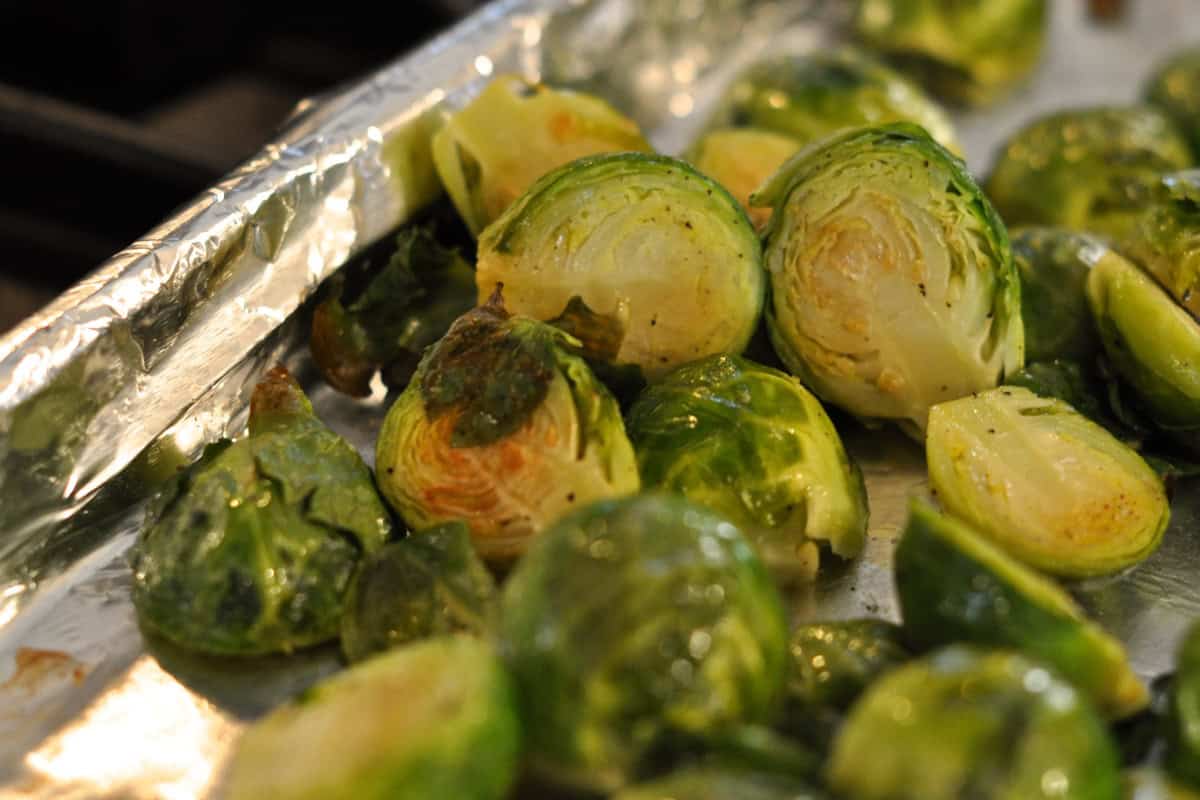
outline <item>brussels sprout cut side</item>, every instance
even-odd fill
[[[1174,680],[1169,699],[1169,708],[1167,768],[1172,775],[1195,790],[1200,791],[1200,622],[1196,622],[1181,646]]]
[[[1169,520],[1169,503],[1161,480],[1138,454],[1101,427],[1059,400],[1043,398],[1016,386],[1002,387],[934,407],[930,415],[926,451],[931,484],[948,511],[972,524],[1019,559],[1049,573],[1070,577],[1110,574],[1140,562],[1157,548]]]
[[[1018,370],[1024,361],[1019,288],[1005,228],[961,163],[914,125],[896,124],[838,135],[796,155],[751,201],[775,207],[766,235],[772,303],[767,318],[772,341],[783,362],[822,398],[861,417],[898,421],[910,432],[923,430],[932,405],[996,385],[1004,373]]]
[[[352,446],[319,422],[298,383],[281,367],[274,368],[254,390],[247,438],[210,446],[199,461],[166,490],[152,510],[135,549],[133,598],[142,622],[157,633],[186,648],[220,655],[252,655],[290,651],[337,637],[343,595],[360,557],[383,546],[390,532],[390,518],[375,489],[369,470]]]
[[[906,631],[914,641],[924,646],[963,642],[1017,649],[1050,665],[1086,693],[1111,717],[1124,717],[1146,706],[1149,693],[1131,669],[1121,644],[1085,619],[1071,598],[1053,582],[1012,559],[965,524],[916,503],[894,556],[896,585]]]
[[[1089,361],[1101,350],[1087,302],[1085,288],[1088,272],[1100,259],[1121,258],[1097,238],[1063,229],[1047,228],[1025,228],[1014,233],[1012,239],[1014,262],[1020,275],[1022,316],[1024,323],[1026,361],[1030,363],[1061,359]]]
[[[1161,108],[1174,119],[1181,131],[1188,136],[1195,154],[1200,158],[1200,48],[1189,48],[1169,57],[1155,72],[1147,82],[1145,94],[1147,101]]]
[[[1002,148],[986,185],[987,193],[1008,225],[1050,225],[1121,238],[1131,230],[1162,174],[1191,166],[1192,156],[1187,143],[1169,118],[1151,106],[1087,108],[1057,112],[1038,119],[1014,134]]]
[[[364,559],[347,592],[341,627],[341,644],[346,660],[354,662],[404,643],[434,635],[462,632],[484,635],[493,629],[496,606],[496,581],[474,551],[469,529],[463,522],[451,522],[410,535],[407,539],[389,544]]]
[[[817,557],[812,540],[827,541],[838,556],[855,557],[864,545],[868,517],[866,492],[860,472],[848,457],[835,428],[816,399],[793,377],[735,356],[715,356],[675,369],[641,395],[629,412],[627,426],[636,451],[643,485],[677,493],[712,509],[736,523],[755,544],[765,563],[781,575],[799,576],[815,572]]]
[[[500,662],[485,644],[463,635],[433,639],[383,654],[317,685],[291,705],[279,709],[248,729],[239,741],[226,780],[226,799],[235,800],[419,800],[453,797],[457,800],[501,800],[516,775],[520,743],[520,730],[511,683]]]
[[[564,519],[538,539],[516,567],[502,592],[501,631],[502,652],[518,684],[531,762],[542,771],[569,782],[609,792],[621,786],[651,749],[672,733],[701,741],[722,736],[743,723],[760,721],[771,711],[782,690],[787,662],[787,624],[779,593],[748,543],[731,523],[676,496],[648,494],[623,500],[599,502]]]
[[[530,84],[515,76],[507,75],[496,77],[472,103],[452,115],[432,140],[432,153],[438,176],[469,229],[477,235],[541,176],[564,163],[595,153],[652,150],[635,123],[601,100],[585,94]]]
[[[900,74],[869,56],[851,49],[829,51],[779,57],[754,64],[738,76],[723,97],[708,127],[757,128],[788,136],[799,144],[808,144],[843,130],[895,122],[911,122],[925,128],[934,139],[953,152],[962,152],[948,115],[917,86]]]
[[[707,133],[694,145],[688,159],[701,172],[707,175],[727,189],[746,211],[756,230],[762,230],[769,221],[771,210],[767,208],[754,208],[749,205],[749,196],[790,157],[800,149],[799,141],[789,136],[764,130],[745,128],[720,128]]]
[[[1047,0],[863,0],[859,0],[854,26],[862,42],[881,53],[940,97],[960,105],[982,105],[996,100],[1026,78],[1038,62],[1046,32]]]
[[[1200,169],[1166,175],[1155,187],[1151,200],[1140,213],[1132,230],[1122,244],[1122,251],[1151,275],[1196,319],[1200,321]]]
[[[461,518],[470,527],[476,548],[485,559],[509,560],[524,551],[529,539],[567,511],[598,499],[635,493],[639,486],[636,461],[616,402],[577,353],[583,347],[577,339],[551,325],[507,314],[498,291],[489,303],[462,316],[440,342],[428,350],[413,380],[387,413],[376,447],[376,464],[381,493],[414,530]]]
[[[1117,753],[1103,724],[1085,699],[1048,669],[1015,653],[954,647],[892,671],[873,685],[855,706],[836,741],[828,775],[832,788],[852,800],[1031,800],[1059,798],[1070,800],[1118,800],[1121,796]]]
[[[626,334],[615,361],[639,365],[652,379],[685,362],[716,353],[741,352],[753,334],[761,312],[765,286],[759,240],[743,210],[724,189],[683,162],[665,157],[629,153],[590,157],[573,162],[543,177],[480,236],[477,282],[481,300],[501,284],[511,310],[543,321],[557,317],[574,295],[601,314],[626,313]]]

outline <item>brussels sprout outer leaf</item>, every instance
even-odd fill
[[[1021,305],[1025,331],[1026,362],[1048,361],[1057,359],[1092,360],[1100,351],[1100,344],[1094,328],[1085,293],[1086,278],[1091,266],[1101,258],[1117,256],[1100,241],[1086,235],[1054,228],[1028,228],[1015,232],[1012,238],[1014,261],[1021,280]]]
[[[1172,776],[1200,791],[1200,622],[1192,627],[1180,648],[1176,673],[1169,698],[1167,767]]]
[[[276,711],[248,729],[239,742],[227,777],[226,796],[231,800],[328,800],[341,797],[362,800],[449,798],[468,800],[501,800],[517,774],[520,732],[511,683],[501,664],[485,644],[465,636],[436,638],[386,653],[337,675],[310,690],[297,702]]]
[[[767,772],[700,765],[683,768],[658,779],[626,788],[613,796],[613,800],[825,800],[826,794],[793,778],[777,775]]]
[[[1174,302],[1166,292],[1134,266],[1122,260],[1106,260],[1090,272],[1087,288],[1089,303],[1106,352],[1113,367],[1135,390],[1156,424],[1169,430],[1188,431],[1200,430],[1200,369],[1200,324]]]
[[[1154,277],[1194,318],[1200,321],[1200,170],[1189,170],[1165,176],[1157,185],[1151,199],[1141,211],[1131,231],[1121,244],[1122,251]]]
[[[406,539],[389,544],[364,559],[347,591],[341,625],[342,650],[348,661],[354,662],[405,643],[435,635],[462,632],[483,636],[491,631],[494,625],[497,595],[495,581],[474,550],[468,526],[461,522],[451,522],[413,534]]]
[[[1109,717],[1124,717],[1146,706],[1149,693],[1131,669],[1121,644],[1084,618],[1070,597],[1054,583],[1016,561],[961,522],[939,514],[923,504],[915,503],[895,554],[895,578],[905,628],[914,642],[927,647],[956,642],[1014,648],[1049,664],[1088,695]]]
[[[750,340],[760,316],[765,288],[759,240],[740,205],[722,187],[680,160],[637,153],[621,153],[582,158],[545,175],[480,236],[477,282],[481,300],[502,284],[506,301],[513,312],[542,320],[558,317],[572,296],[579,295],[591,309],[604,314],[628,308],[626,332],[617,361],[640,365],[650,380],[681,364],[713,353],[740,352]]]
[[[326,641],[336,635],[343,594],[360,554],[382,547],[390,531],[390,518],[375,491],[370,472],[351,446],[315,419],[306,398],[285,371],[273,371],[254,393],[249,438],[208,449],[151,510],[134,555],[134,600],[143,623],[184,647],[217,654],[247,655],[289,650]]]
[[[795,155],[751,200],[756,204],[771,204],[776,208],[765,234],[772,301],[766,317],[772,341],[783,362],[822,398],[865,418],[898,420],[910,430],[923,429],[931,405],[996,385],[1001,376],[1023,366],[1023,331],[1020,312],[1020,288],[1005,227],[962,164],[915,125],[899,123],[834,136]]]
[[[979,650],[958,646],[897,668],[872,685],[852,710],[835,743],[827,775],[833,789],[856,800],[956,800],[962,798],[1077,798],[1081,800],[1117,800],[1120,796],[1117,753],[1101,721],[1084,698],[1042,665],[1011,652]]]
[[[434,136],[432,146],[434,163],[441,181],[469,229],[476,235],[495,219],[540,176],[563,164],[590,154],[620,151],[652,151],[636,124],[599,99],[582,93],[551,89],[541,84],[530,84],[513,75],[498,75],[470,105],[450,116],[443,128]]]
[[[611,791],[625,782],[640,760],[672,732],[702,740],[718,737],[747,722],[763,720],[778,697],[785,677],[787,627],[780,596],[750,547],[732,524],[677,497],[650,494],[624,500],[599,502],[564,519],[536,540],[502,589],[501,649],[519,686],[531,760],[542,769],[574,783]]]
[[[681,367],[663,378],[640,396],[628,415],[628,430],[637,452],[643,485],[678,493],[731,519],[751,537],[768,566],[794,573],[807,538],[825,540],[839,556],[854,557],[863,549],[868,517],[866,493],[860,473],[847,456],[835,428],[818,402],[794,377],[735,356],[714,356]]]
[[[792,668],[788,684],[788,702],[798,709],[828,707],[845,710],[878,676],[909,659],[910,655],[901,640],[901,628],[890,623],[873,619],[803,624],[792,633],[790,648]]]

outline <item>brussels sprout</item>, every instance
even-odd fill
[[[1167,769],[1174,777],[1196,789],[1200,789],[1200,622],[1196,623],[1186,637],[1179,651],[1176,672],[1169,697],[1168,716],[1168,748],[1166,760]]]
[[[554,90],[539,84],[530,84],[515,75],[497,76],[470,105],[451,115],[432,141],[433,162],[444,187],[470,230],[477,235],[546,172],[578,158],[603,152],[652,150],[635,123],[598,98],[566,90]]]
[[[275,367],[253,391],[248,438],[209,446],[200,460],[165,491],[148,517],[133,556],[133,598],[142,622],[157,633],[186,648],[215,654],[250,655],[287,651],[327,641],[337,635],[343,596],[361,554],[381,548],[390,533],[390,518],[376,492],[369,470],[355,450],[318,420],[298,383],[281,367]]]
[[[501,284],[513,312],[539,319],[551,319],[561,312],[571,296],[578,294],[588,306],[602,313],[627,313],[626,335],[616,361],[640,365],[651,379],[683,363],[714,353],[742,351],[757,327],[765,289],[760,243],[744,212],[724,189],[686,164],[670,158],[628,153],[580,159],[545,176],[480,236],[477,276],[480,297],[485,297]]]
[[[507,314],[498,291],[489,303],[460,317],[441,341],[427,351],[412,382],[389,409],[376,444],[376,467],[382,494],[412,528],[419,529],[461,518],[470,528],[477,549],[485,559],[510,559],[524,551],[529,539],[568,510],[598,499],[637,492],[639,483],[634,452],[625,432],[617,403],[578,354],[581,342],[554,326]]]
[[[1158,770],[1151,768],[1142,768],[1127,771],[1123,774],[1124,800],[1200,800],[1200,795],[1172,781]]]
[[[854,29],[863,42],[881,53],[937,95],[960,105],[979,105],[992,102],[1029,76],[1040,56],[1046,27],[1046,0],[859,0]]]
[[[943,146],[956,153],[962,152],[947,114],[917,86],[900,74],[871,57],[851,49],[778,57],[755,64],[741,74],[726,92],[709,126],[715,127],[758,128],[786,135],[805,145],[845,129],[907,121],[922,126]]]
[[[1189,138],[1194,152],[1200,157],[1200,48],[1193,47],[1176,53],[1161,64],[1147,82],[1145,94],[1147,101],[1163,109]]]
[[[642,394],[628,413],[627,428],[637,454],[643,486],[679,493],[718,512],[738,525],[753,540],[766,564],[782,574],[801,575],[815,571],[817,559],[811,540],[828,541],[835,553],[845,557],[857,557],[864,544],[868,519],[867,498],[861,474],[849,459],[833,425],[816,399],[794,377],[735,356],[713,356],[678,368]]]
[[[1195,368],[1200,362],[1200,325],[1161,288],[1134,266],[1122,260],[1109,260],[1096,266],[1089,275],[1087,289],[1089,303],[1106,352],[1113,367],[1135,390],[1155,423],[1164,428],[1178,432],[1200,432],[1200,372]]]
[[[376,371],[383,367],[385,380],[404,385],[425,348],[442,336],[456,318],[475,306],[474,270],[456,251],[442,247],[428,229],[413,226],[396,235],[396,251],[382,270],[374,275],[354,300],[344,302],[344,280],[340,275],[333,280],[331,293],[314,311],[310,344],[312,356],[327,382],[341,392],[362,398],[370,393],[369,383]]]
[[[871,682],[883,673],[908,660],[909,654],[901,639],[901,628],[877,619],[859,619],[842,622],[812,623],[800,626],[792,635],[790,649],[793,666],[788,684],[788,701],[812,708],[824,706],[845,710]]]
[[[712,178],[727,189],[739,202],[746,211],[756,230],[762,230],[769,221],[771,210],[766,208],[753,208],[749,206],[749,196],[790,157],[800,149],[800,143],[790,136],[759,129],[720,128],[704,135],[692,149],[688,159],[701,172]]]
[[[804,784],[793,778],[753,771],[704,766],[683,768],[653,781],[624,789],[613,796],[612,800],[825,800],[825,793]]]
[[[1133,228],[1122,244],[1123,251],[1157,280],[1195,319],[1200,320],[1200,169],[1166,175],[1156,186],[1151,200],[1140,213]]]
[[[1044,666],[1015,653],[953,647],[894,670],[874,684],[852,710],[837,739],[828,772],[831,787],[854,800],[984,800],[1052,798],[1087,800],[1119,800],[1120,790],[1117,753],[1103,725],[1085,699]]]
[[[895,553],[895,579],[906,632],[915,643],[928,647],[960,641],[1017,649],[1046,662],[1090,696],[1097,706],[1113,717],[1124,717],[1146,706],[1148,692],[1133,672],[1121,644],[1083,617],[1075,603],[1056,584],[1014,560],[963,523],[916,502]]]
[[[1021,304],[1025,335],[1025,355],[1028,362],[1048,361],[1056,359],[1090,360],[1101,350],[1087,303],[1085,288],[1088,272],[1100,259],[1121,258],[1102,242],[1088,235],[1055,228],[1027,228],[1014,233],[1012,240],[1014,261],[1021,280]]]
[[[444,798],[459,800],[498,800],[506,796],[517,770],[520,731],[511,682],[498,659],[485,644],[467,636],[435,638],[386,653],[330,678],[249,728],[239,740],[226,780],[227,800],[364,800]]]
[[[1020,291],[1006,230],[961,163],[916,127],[904,123],[846,133],[809,148],[791,159],[751,201],[775,206],[767,232],[766,259],[772,286],[772,304],[766,316],[772,341],[784,363],[821,397],[861,417],[898,420],[911,430],[924,428],[930,406],[995,385],[1005,371],[1019,370],[1023,357]]]
[[[1113,414],[1103,398],[1112,390],[1099,375],[1075,362],[1060,360],[1054,360],[1028,364],[1022,370],[1006,378],[1006,385],[1023,388],[1041,397],[1058,399],[1071,406],[1081,414],[1105,428],[1123,441],[1136,441],[1141,430],[1126,425]]]
[[[564,519],[536,540],[509,578],[502,592],[501,649],[517,681],[532,761],[539,769],[570,782],[610,791],[620,786],[650,750],[674,733],[702,740],[721,736],[741,724],[763,720],[782,690],[787,662],[787,624],[779,594],[749,544],[733,524],[676,496],[648,494],[622,500],[599,502]]]
[[[411,641],[435,635],[462,632],[484,635],[493,628],[496,591],[495,580],[474,551],[468,527],[460,522],[451,522],[410,535],[407,539],[389,544],[364,559],[347,592],[341,627],[341,644],[346,660],[353,662]]]
[[[1021,387],[1003,387],[937,406],[931,411],[925,449],[931,484],[948,511],[972,524],[1019,559],[1051,574],[1074,577],[1110,574],[1140,562],[1157,548],[1169,520],[1169,505],[1161,480],[1137,453],[1062,401],[1040,397]]]
[[[1061,111],[1039,118],[1013,135],[1002,148],[985,188],[989,196],[1008,225],[1037,224],[1084,230],[1120,239],[1132,228],[1162,174],[1190,166],[1192,158],[1187,142],[1163,113],[1149,106],[1101,107]]]

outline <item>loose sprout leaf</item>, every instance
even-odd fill
[[[579,295],[573,295],[559,316],[547,321],[551,325],[562,330],[580,342],[580,354],[589,361],[614,362],[624,339],[628,312],[627,306],[621,306],[611,314],[601,314],[593,311]]]

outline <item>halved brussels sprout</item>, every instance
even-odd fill
[[[855,26],[858,36],[937,95],[957,104],[979,105],[991,102],[1025,79],[1038,62],[1045,36],[1047,0],[859,0]]]
[[[701,740],[718,737],[744,723],[760,721],[770,712],[782,689],[787,663],[787,622],[777,588],[735,525],[676,496],[648,494],[622,500],[599,502],[564,519],[535,541],[502,590],[501,650],[518,684],[531,761],[541,770],[570,782],[610,792],[622,785],[649,751],[673,733]]]
[[[1101,349],[1087,302],[1085,288],[1088,272],[1100,259],[1121,257],[1101,241],[1085,234],[1054,228],[1025,228],[1012,235],[1013,256],[1021,281],[1021,306],[1024,325],[1026,362],[1036,362],[1060,359],[1091,360]]]
[[[481,299],[501,284],[513,312],[539,319],[556,318],[575,294],[598,313],[626,313],[626,335],[616,361],[640,365],[648,377],[658,376],[683,363],[715,353],[742,351],[758,324],[765,288],[759,241],[743,210],[723,188],[685,163],[665,157],[628,153],[580,159],[545,176],[480,236],[477,281]]]
[[[1109,574],[1141,562],[1158,547],[1169,520],[1169,503],[1161,480],[1137,453],[1062,401],[1038,396],[1021,387],[1007,386],[939,405],[931,411],[925,445],[931,485],[948,511],[973,525],[1019,559],[1055,576],[1079,577]]]
[[[1052,800],[1119,800],[1121,795],[1117,753],[1104,726],[1088,702],[1049,669],[1016,653],[952,647],[888,673],[870,688],[852,710],[836,741],[827,776],[833,789],[854,800]]]
[[[353,447],[317,419],[305,394],[285,369],[276,366],[256,388],[251,401],[248,437],[209,445],[203,456],[159,497],[143,529],[133,557],[133,599],[142,622],[162,636],[188,649],[223,655],[251,655],[290,651],[337,637],[344,593],[361,555],[382,547],[390,532],[390,518],[375,489],[370,471]]]
[[[925,647],[961,642],[1017,649],[1052,666],[1092,698],[1110,717],[1124,717],[1146,706],[1149,698],[1146,688],[1135,675],[1119,642],[1085,619],[1071,597],[1051,581],[1013,559],[963,522],[941,515],[922,503],[915,503],[894,556],[896,584],[906,631],[914,642]]]
[[[1200,358],[1200,324],[1151,279],[1124,260],[1110,260],[1096,266],[1089,275],[1087,287],[1089,303],[1106,352],[1113,367],[1134,389],[1157,424],[1176,433],[1200,431]]]
[[[792,137],[765,130],[746,128],[720,128],[707,133],[693,147],[687,159],[701,172],[712,178],[727,189],[739,202],[746,211],[756,230],[762,230],[769,221],[771,210],[767,208],[753,208],[749,206],[749,196],[790,157],[800,149],[800,142]]]
[[[819,561],[812,540],[827,541],[836,554],[849,558],[859,555],[865,540],[868,517],[866,492],[860,472],[847,455],[838,434],[819,402],[794,377],[735,356],[712,356],[674,370],[642,394],[627,414],[627,428],[637,454],[643,486],[677,493],[718,512],[739,526],[756,545],[760,556],[773,570],[788,576],[812,575]]]
[[[432,140],[433,161],[440,179],[469,229],[478,234],[545,173],[580,157],[605,152],[634,151],[651,152],[637,125],[604,101],[590,95],[531,84],[512,74],[496,76],[475,100],[451,116]]]
[[[842,130],[895,122],[911,122],[925,128],[934,139],[953,152],[962,152],[952,125],[943,109],[907,78],[871,57],[855,50],[843,49],[777,57],[753,65],[738,76],[720,101],[709,127],[758,128],[786,135],[807,145]]]
[[[494,626],[497,594],[495,580],[475,552],[468,526],[456,521],[418,532],[401,541],[390,543],[364,559],[347,591],[341,627],[342,651],[348,661],[355,662],[405,643],[435,635],[459,632],[486,635]]]
[[[917,127],[904,123],[850,132],[824,141],[793,157],[751,201],[776,208],[767,230],[766,260],[773,291],[767,318],[772,341],[783,362],[822,398],[865,418],[898,420],[910,430],[923,430],[930,406],[996,385],[1003,373],[1018,370],[1024,361],[1019,287],[1005,227],[961,163]]]
[[[1159,282],[1195,319],[1200,320],[1200,169],[1166,175],[1156,186],[1150,201],[1140,213],[1132,229],[1121,245],[1124,252]]]
[[[1112,389],[1096,371],[1087,369],[1077,362],[1060,360],[1031,363],[1015,374],[1007,377],[1005,385],[1021,387],[1041,397],[1061,400],[1089,419],[1103,427],[1125,442],[1136,441],[1140,432],[1126,425],[1113,414],[1105,397]]]
[[[1196,154],[1200,157],[1200,48],[1191,47],[1174,54],[1161,64],[1147,82],[1145,94],[1147,101],[1165,110],[1188,137]]]
[[[1196,622],[1180,647],[1175,675],[1169,697],[1167,767],[1171,774],[1194,789],[1200,790],[1200,622]]]
[[[789,777],[754,771],[705,766],[684,767],[656,780],[626,788],[613,796],[611,800],[825,800],[825,793]]]
[[[427,640],[383,654],[330,678],[247,729],[239,741],[225,781],[227,800],[388,800],[395,798],[453,798],[457,800],[499,800],[505,796],[517,772],[520,732],[511,680],[487,644],[466,636],[452,636]]]
[[[859,619],[841,622],[812,623],[800,626],[792,634],[790,648],[793,666],[788,683],[788,702],[811,708],[826,706],[844,710],[880,675],[908,660],[910,655],[901,640],[901,629],[897,626],[877,619]]]
[[[485,559],[511,559],[524,551],[529,539],[567,511],[598,499],[633,493],[639,488],[636,460],[616,402],[577,353],[583,347],[578,340],[554,326],[507,314],[498,291],[489,303],[460,317],[441,341],[427,351],[412,382],[388,411],[376,445],[376,466],[381,493],[414,530],[461,518],[471,529],[476,548]]]
[[[1051,225],[1120,238],[1130,231],[1163,174],[1188,167],[1193,162],[1189,145],[1166,115],[1151,106],[1101,107],[1061,111],[1038,118],[1010,137],[1000,153],[984,188],[1008,225]]]

